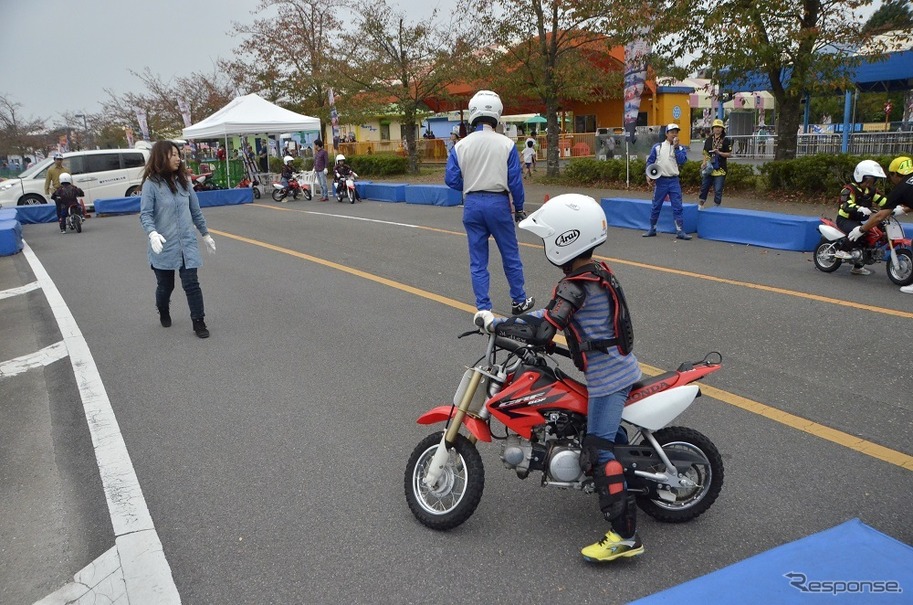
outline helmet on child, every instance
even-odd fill
[[[72,184],[72,176],[68,173],[61,173],[59,176],[59,181],[61,184],[66,183]]]
[[[484,117],[493,118],[496,126],[500,121],[501,116],[503,109],[503,104],[498,94],[492,91],[486,90],[480,90],[473,96],[469,102],[469,119],[471,127],[475,127],[477,120]]]
[[[337,164],[346,160],[345,156],[342,154],[338,154],[335,161]]]
[[[283,159],[285,164],[293,163],[294,159],[292,156],[285,156]]]
[[[889,173],[896,173],[903,176],[913,174],[913,159],[905,156],[901,156],[896,158],[889,164]]]
[[[885,172],[877,162],[873,160],[861,160],[856,166],[854,170],[853,177],[855,182],[860,183],[867,177],[880,178],[886,178]]]
[[[607,240],[607,219],[601,206],[591,197],[580,194],[571,193],[556,196],[519,223],[519,227],[542,238],[546,257],[553,264],[560,267],[568,263],[584,253],[597,247]]]

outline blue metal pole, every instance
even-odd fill
[[[844,115],[841,151],[845,154],[848,153],[849,141],[849,134],[852,103],[852,94],[848,89],[845,93]]]
[[[803,120],[803,133],[808,135],[809,131],[810,111],[810,95],[806,94],[805,97],[805,108]]]

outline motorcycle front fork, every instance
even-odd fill
[[[481,382],[482,373],[474,370],[456,412],[450,420],[439,444],[428,466],[427,472],[422,482],[428,487],[433,487],[437,482],[449,457],[449,449],[456,439],[463,421],[468,411],[474,396]],[[477,440],[473,435],[469,435],[470,439],[474,444]]]

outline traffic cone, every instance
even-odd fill
[[[550,196],[547,192],[544,196],[544,203],[548,202],[550,198]]]

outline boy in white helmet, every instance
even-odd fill
[[[80,209],[80,213],[84,215],[82,208],[79,202],[79,198],[85,195],[81,189],[73,185],[71,175],[67,173],[61,173],[59,177],[60,185],[51,196],[56,204],[56,210],[61,234],[66,234],[66,220],[70,207],[75,205]]]
[[[505,275],[509,284],[513,315],[520,314],[532,308],[535,299],[526,296],[523,268],[513,221],[519,222],[527,216],[523,210],[525,199],[522,171],[516,145],[511,139],[495,131],[504,108],[500,97],[492,91],[483,90],[476,93],[469,103],[469,116],[472,132],[455,144],[448,157],[444,183],[464,194],[463,222],[468,237],[471,279],[478,310],[492,310],[492,303],[489,295],[490,275],[488,270],[489,250],[488,238],[494,237],[502,258]]]
[[[875,160],[862,160],[856,165],[853,175],[853,182],[847,184],[841,189],[840,196],[841,205],[838,210],[836,222],[839,229],[848,234],[861,225],[874,213],[879,211],[887,200],[876,188],[878,179],[886,178],[885,172]],[[854,265],[851,274],[858,275],[868,275],[872,272],[865,267],[861,254],[857,251],[853,254],[854,249],[859,248],[859,244],[846,239],[841,241],[841,248],[834,253],[836,257],[845,260],[854,260]]]
[[[633,328],[622,288],[608,266],[592,260],[593,250],[607,240],[607,221],[601,206],[591,197],[578,194],[563,194],[553,198],[520,223],[519,227],[542,238],[547,259],[563,270],[565,276],[556,287],[551,301],[546,307],[512,319],[498,319],[489,311],[478,311],[474,322],[491,333],[500,322],[529,324],[532,344],[549,343],[559,330],[563,330],[576,366],[585,373],[588,392],[587,434],[583,442],[581,466],[592,473],[601,512],[612,528],[602,539],[581,549],[582,556],[588,561],[603,562],[640,555],[645,549],[636,531],[636,505],[633,496],[627,493],[622,465],[616,460],[613,450],[615,443],[627,443],[627,435],[620,426],[622,412],[632,385],[641,378],[641,371],[633,352]]]

